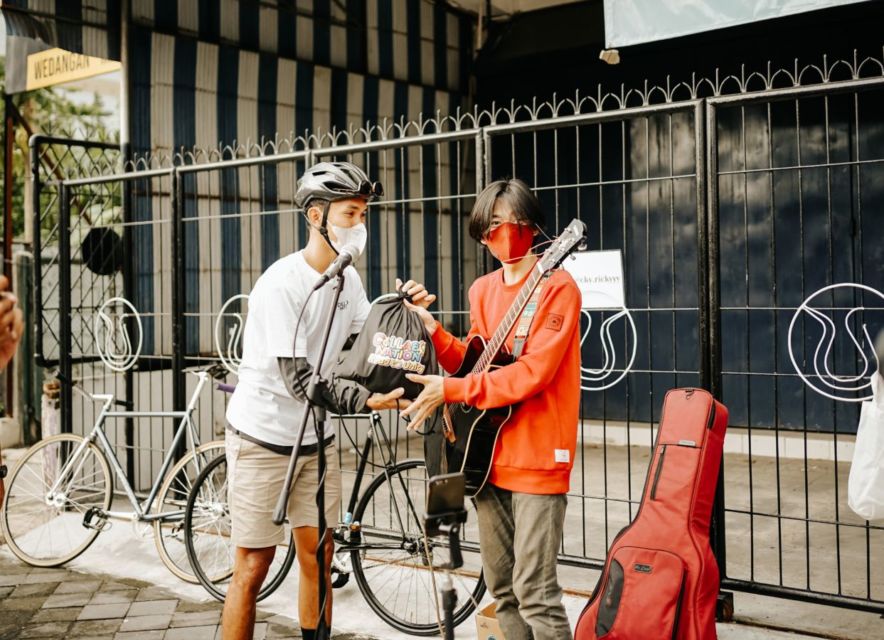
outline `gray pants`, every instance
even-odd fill
[[[496,614],[506,640],[571,640],[572,632],[562,601],[562,591],[557,578],[557,552],[560,544],[567,501],[566,495],[536,495],[512,492],[487,484],[477,497],[477,511],[484,575],[488,588],[496,600]]]

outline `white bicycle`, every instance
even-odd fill
[[[33,446],[17,464],[8,479],[5,499],[0,512],[0,526],[11,551],[24,562],[39,567],[59,566],[82,554],[100,533],[112,525],[111,518],[152,524],[157,551],[164,564],[179,578],[194,583],[198,582],[188,561],[183,534],[184,510],[193,480],[213,458],[224,453],[223,439],[200,444],[197,429],[192,419],[200,394],[209,378],[223,378],[227,371],[221,366],[189,371],[199,379],[185,411],[112,411],[114,405],[127,405],[110,394],[90,394],[73,384],[73,389],[91,401],[103,403],[89,435],[60,434],[49,437]],[[147,496],[140,502],[104,430],[106,418],[171,418],[179,420],[173,439]],[[133,509],[129,512],[112,510],[114,474]],[[186,440],[188,450],[176,461],[176,453],[184,448]]]

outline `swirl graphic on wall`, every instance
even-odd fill
[[[635,323],[629,310],[624,307],[618,309],[610,309],[614,314],[600,320],[598,336],[600,342],[601,362],[599,367],[592,367],[581,365],[581,388],[586,391],[600,391],[608,389],[616,385],[630,372],[636,358],[637,338]],[[586,325],[581,334],[581,347],[583,348],[592,331],[593,325],[592,311],[603,311],[598,309],[581,309],[581,323]],[[624,353],[618,361],[618,351],[612,332],[612,327],[616,327],[618,323],[624,324],[628,331],[625,346],[619,350]]]
[[[113,297],[104,302],[97,311],[94,324],[94,334],[96,349],[101,360],[111,371],[122,372],[129,370],[137,361],[140,355],[143,341],[143,329],[140,315],[132,303],[122,297]],[[130,336],[130,329],[134,331],[134,336]]]
[[[581,291],[582,300],[581,319],[581,389],[588,391],[603,391],[614,386],[624,379],[631,370],[635,361],[637,349],[637,331],[632,315],[626,306],[626,295],[622,251],[609,249],[584,251],[573,254],[562,264],[571,274]],[[588,342],[597,325],[598,343]],[[593,358],[595,366],[585,366],[587,358]]]
[[[232,374],[238,374],[242,356],[242,340],[247,312],[247,302],[250,297],[246,294],[239,294],[231,297],[223,304],[216,319],[214,333],[215,347],[223,366]]]
[[[809,296],[797,309],[790,322],[788,334],[788,350],[793,367],[805,384],[818,394],[836,401],[859,402],[871,400],[871,375],[881,367],[872,336],[884,327],[884,294],[870,286],[854,283],[840,283],[821,288]],[[804,350],[800,350],[803,335]],[[849,303],[837,302],[850,299]],[[799,325],[803,330],[796,333]]]

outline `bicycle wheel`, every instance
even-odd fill
[[[101,529],[84,527],[84,516],[88,510],[95,508],[105,512],[111,505],[113,484],[107,461],[99,448],[90,442],[73,461],[70,457],[84,441],[83,437],[71,434],[59,434],[48,438],[33,446],[18,463],[9,478],[0,521],[3,533],[11,551],[24,562],[38,567],[51,567],[63,564],[78,556],[93,542]],[[52,485],[57,485],[57,490],[51,493]]]
[[[203,444],[195,451],[189,451],[170,470],[157,495],[153,508],[153,513],[164,517],[153,521],[155,543],[161,560],[172,573],[183,580],[192,583],[198,582],[188,560],[184,537],[184,517],[187,500],[197,476],[214,458],[224,455],[224,440],[217,440]]]
[[[184,536],[188,559],[199,582],[216,599],[224,601],[233,571],[235,548],[231,541],[231,521],[227,498],[227,465],[225,456],[220,456],[209,463],[195,480],[185,509]],[[288,574],[295,557],[295,548],[289,532],[286,538],[291,543],[278,546],[271,566],[258,594],[257,601],[261,601],[275,591]]]
[[[431,566],[449,558],[446,550],[441,555],[437,551],[448,546],[446,542],[439,540],[426,540],[422,531],[422,516],[426,498],[428,479],[424,460],[406,460],[392,467],[374,479],[361,497],[354,513],[354,522],[360,523],[360,548],[351,551],[353,571],[360,589],[370,607],[384,620],[396,629],[413,635],[428,636],[439,634],[442,614],[439,592],[441,572],[431,570]],[[467,545],[463,548],[464,566],[452,573],[458,607],[454,613],[454,622],[457,626],[472,614],[485,592],[478,545]],[[468,501],[467,506],[469,513],[463,537],[474,542],[478,540],[478,527],[474,506]]]

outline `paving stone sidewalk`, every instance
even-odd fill
[[[116,579],[66,570],[33,568],[0,555],[0,640],[48,638],[87,638],[91,640],[129,639],[138,640],[213,640],[220,637],[220,602],[193,602],[181,599],[165,590],[137,580]],[[297,623],[289,618],[258,611],[254,640],[301,637]],[[333,640],[374,640],[368,637],[350,634],[333,635]]]

